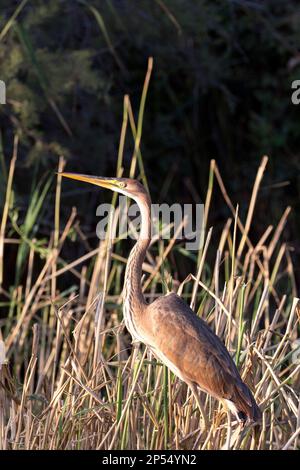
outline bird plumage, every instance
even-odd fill
[[[261,413],[250,390],[242,380],[235,364],[224,344],[210,328],[205,321],[198,317],[188,305],[176,293],[171,293],[166,296],[160,297],[147,306],[145,313],[147,319],[148,331],[151,330],[153,344],[152,348],[159,357],[159,351],[167,358],[170,363],[175,364],[180,373],[181,378],[188,383],[194,383],[201,389],[218,399],[231,402],[236,408],[240,420],[244,421],[243,413],[249,421],[259,421]]]
[[[141,284],[142,266],[151,237],[150,196],[144,187],[136,180],[124,178],[107,178],[69,173],[62,173],[63,176],[101,186],[123,194],[135,200],[139,207],[141,214],[141,226],[139,238],[130,253],[126,267],[123,292],[124,302],[124,318],[126,326],[134,339],[145,343],[168,367],[194,390],[195,385],[225,403],[241,422],[247,421],[258,422],[261,417],[261,413],[251,392],[247,386],[242,380],[235,364],[224,344],[203,319],[199,318],[179,296],[173,293],[160,297],[150,304],[145,301]]]

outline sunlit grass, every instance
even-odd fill
[[[265,227],[257,243],[250,239],[256,201],[267,160],[263,158],[255,180],[245,221],[231,200],[216,163],[211,163],[205,207],[205,239],[196,256],[186,251],[180,242],[154,240],[144,264],[144,286],[146,299],[150,302],[170,286],[181,295],[224,341],[238,366],[244,381],[248,384],[263,412],[262,425],[255,434],[252,427],[240,432],[234,419],[229,424],[226,412],[216,400],[201,393],[200,399],[209,427],[203,432],[201,416],[193,395],[186,385],[172,374],[142,345],[132,344],[122,320],[122,281],[127,259],[122,249],[122,240],[101,240],[93,251],[86,251],[80,258],[67,261],[62,258],[62,250],[76,223],[76,210],[72,211],[64,227],[60,219],[61,195],[61,178],[57,176],[53,229],[48,239],[31,238],[45,195],[47,184],[38,186],[31,196],[24,220],[20,223],[14,200],[14,171],[17,155],[17,138],[7,180],[6,198],[2,218],[0,237],[1,309],[1,330],[6,349],[6,358],[1,354],[0,389],[0,449],[7,449],[250,449],[266,449],[299,448],[300,405],[299,396],[299,368],[293,355],[295,342],[299,334],[299,314],[293,267],[288,246],[281,241],[290,208],[286,209],[279,221],[274,221],[274,227]],[[134,122],[129,96],[124,99],[124,114],[116,173],[126,175],[123,165],[123,147],[129,121],[135,141],[130,174],[146,181],[140,148],[144,107],[152,65],[150,60],[137,126]],[[232,215],[218,232],[210,228],[210,215],[214,208],[214,192],[220,190]],[[171,251],[194,262],[193,272],[184,280],[177,280],[169,255]],[[18,244],[17,264],[9,267],[4,264],[5,251],[10,244]],[[59,292],[57,280],[67,275],[75,280]],[[13,271],[15,280],[8,289],[3,287],[8,271]],[[61,157],[58,170],[62,170],[66,162]]]

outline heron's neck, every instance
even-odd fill
[[[149,196],[143,195],[144,196],[136,200],[139,207],[141,215],[141,222],[139,238],[130,253],[126,267],[124,283],[124,300],[129,302],[129,304],[137,310],[146,303],[142,290],[141,282],[142,274],[142,266],[151,238],[151,213],[150,215],[151,202]]]

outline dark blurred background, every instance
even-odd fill
[[[14,133],[19,133],[20,141],[14,189],[21,213],[26,206],[32,185],[57,169],[58,156],[63,155],[67,160],[67,170],[90,174],[115,175],[120,131],[122,122],[124,94],[129,93],[136,119],[149,55],[154,57],[154,65],[145,110],[141,150],[153,200],[157,202],[198,202],[205,199],[210,160],[216,159],[232,201],[241,205],[241,216],[245,217],[254,180],[262,155],[267,154],[270,158],[258,199],[251,235],[256,240],[268,224],[276,225],[286,206],[291,205],[293,209],[285,236],[295,248],[294,256],[297,264],[300,248],[298,240],[300,202],[300,107],[291,103],[291,82],[300,78],[300,3],[296,1],[256,1],[234,0],[210,1],[156,0],[26,1],[1,0],[0,31],[20,6],[14,22],[0,41],[0,77],[7,85],[7,104],[0,106],[1,151],[0,198],[1,206],[5,196],[6,167],[11,157]],[[72,205],[77,205],[82,222],[88,227],[95,221],[88,218],[86,207],[96,207],[99,199],[93,188],[80,188],[63,183],[63,211],[68,214]],[[218,226],[230,213],[217,190],[209,225]],[[128,132],[125,148],[124,165],[127,175],[133,150],[133,140]],[[44,231],[52,224],[54,199],[52,190],[44,217]]]

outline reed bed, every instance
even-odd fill
[[[274,226],[265,227],[256,243],[250,238],[257,198],[268,158],[263,157],[254,182],[248,209],[244,221],[230,197],[215,161],[211,161],[204,215],[204,240],[198,251],[192,255],[184,250],[182,242],[157,238],[153,240],[144,265],[144,292],[149,303],[161,292],[171,289],[179,293],[223,340],[234,358],[244,380],[252,390],[263,412],[263,419],[260,428],[247,427],[240,432],[237,421],[229,417],[219,402],[203,393],[200,398],[208,426],[204,429],[202,418],[193,395],[186,385],[161,364],[143,344],[131,344],[131,338],[124,326],[122,314],[122,281],[128,253],[123,253],[121,237],[102,239],[94,250],[87,249],[84,232],[78,226],[74,208],[64,226],[60,220],[61,204],[61,177],[57,177],[55,196],[55,215],[50,237],[30,237],[49,188],[42,184],[36,189],[21,227],[14,212],[13,183],[19,140],[15,138],[13,155],[7,179],[7,189],[0,233],[0,285],[1,291],[0,382],[0,449],[7,449],[237,449],[299,449],[300,441],[299,356],[299,308],[290,246],[281,240],[291,208],[286,208]],[[122,167],[125,134],[131,130],[135,142],[129,176],[137,176],[147,185],[140,146],[144,108],[152,66],[150,59],[142,96],[139,117],[136,125],[128,96],[124,99],[124,116],[120,141],[117,174],[126,174]],[[232,215],[217,232],[209,224],[216,191],[220,191]],[[62,257],[63,247],[75,229],[80,234],[86,253],[79,258],[67,261]],[[8,290],[3,287],[5,273],[4,254],[10,243],[18,246],[16,266],[12,266],[16,281]],[[179,256],[192,258],[194,269],[184,281],[176,278],[170,257],[171,249]],[[74,280],[64,291],[58,289],[58,280],[67,275]],[[57,169],[62,170],[66,164],[62,156]],[[20,282],[22,269],[26,272],[26,282]],[[114,218],[110,226],[118,223]]]

